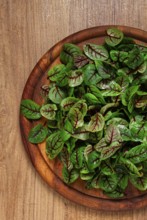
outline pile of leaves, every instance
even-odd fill
[[[78,46],[68,43],[64,44],[60,56],[61,63],[53,67],[48,72],[49,85],[43,85],[42,89],[44,100],[44,104],[40,106],[32,100],[22,100],[21,105],[21,111],[24,116],[29,119],[37,120],[42,117],[46,119],[45,125],[39,122],[30,132],[28,139],[31,143],[40,143],[46,140],[46,153],[49,159],[59,158],[63,164],[63,179],[65,183],[70,184],[80,178],[85,182],[85,186],[89,189],[95,188],[100,189],[108,196],[114,198],[124,197],[124,193],[129,181],[138,189],[142,191],[147,190],[147,46],[136,44],[133,39],[127,37],[118,29],[113,28],[107,30],[105,41],[104,45],[98,45],[90,43],[85,44],[82,51]]]

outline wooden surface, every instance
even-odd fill
[[[5,220],[11,219],[12,220],[65,220],[63,219],[71,220],[75,219],[79,220],[83,219],[88,220],[90,219],[95,220],[105,219],[114,220],[147,220],[147,208],[136,211],[136,210],[124,212],[99,212],[76,205],[60,196],[47,186],[34,169],[31,164],[22,144],[19,128],[19,122],[18,118],[19,112],[19,104],[24,85],[32,69],[40,57],[54,44],[66,36],[77,31],[88,27],[107,24],[121,24],[140,28],[147,31],[147,0],[66,0],[0,0],[0,46],[1,50],[0,63],[0,219]]]

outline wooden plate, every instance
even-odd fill
[[[147,205],[147,192],[143,193],[136,189],[130,184],[126,190],[126,197],[122,199],[118,200],[114,200],[107,197],[103,194],[101,190],[89,190],[85,189],[84,182],[80,180],[73,184],[69,186],[65,184],[62,180],[61,172],[62,164],[57,160],[50,161],[47,157],[45,153],[45,143],[34,145],[28,142],[28,134],[33,125],[33,122],[31,122],[26,119],[20,114],[20,126],[23,142],[26,150],[35,168],[42,177],[48,184],[51,187],[59,193],[68,199],[76,203],[92,208],[100,210],[114,210],[116,211],[121,210],[134,209],[144,207]],[[26,84],[23,92],[22,99],[32,99],[41,104],[42,103],[42,99],[40,95],[40,87],[44,84],[48,83],[47,78],[47,72],[49,68],[56,64],[60,62],[59,57],[60,52],[64,43],[69,42],[82,46],[86,42],[90,42],[100,44],[104,43],[104,38],[106,34],[106,30],[111,26],[101,26],[99,27],[95,27],[84,30],[71,35],[58,43],[47,52],[39,61],[34,68],[29,77]],[[124,32],[126,36],[131,37],[135,39],[137,43],[147,44],[147,32],[137,29],[129,27],[121,26],[115,26]]]

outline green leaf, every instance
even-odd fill
[[[74,57],[74,65],[78,68],[80,68],[84,66],[89,63],[89,59],[84,55],[77,55],[75,56]]]
[[[77,109],[82,113],[83,117],[86,115],[87,111],[87,107],[86,100],[81,100],[77,102],[76,102],[73,107],[73,108]]]
[[[99,187],[102,189],[106,192],[112,192],[116,189],[118,181],[117,176],[115,175],[108,176],[104,175],[101,175],[99,179]]]
[[[120,132],[122,140],[125,141],[131,141],[132,140],[132,136],[130,130],[124,125],[119,125],[117,126]]]
[[[121,125],[126,126],[130,125],[129,124],[128,121],[122,118],[118,117],[115,117],[111,119],[107,122],[107,125],[112,125],[112,124],[118,127],[119,129],[119,126],[123,126]]]
[[[147,142],[143,143],[135,147],[134,147],[125,153],[125,158],[129,159],[132,163],[136,164],[144,161],[147,159],[147,143],[145,143]]]
[[[71,137],[71,133],[70,133],[67,131],[63,129],[61,131],[61,135],[63,142],[65,142]]]
[[[65,43],[63,46],[63,50],[60,54],[60,59],[62,63],[66,64],[70,62],[73,62],[73,59],[75,55],[77,55],[82,54],[82,53],[79,47],[73,44],[69,43]]]
[[[86,180],[87,181],[92,179],[94,175],[94,173],[92,171],[91,173],[87,173],[87,174],[80,173],[80,176],[81,180]]]
[[[89,144],[89,145],[86,146],[84,150],[84,157],[87,162],[88,160],[88,156],[93,150],[93,146]]]
[[[114,174],[114,171],[110,163],[111,162],[105,161],[104,160],[101,166],[101,172],[105,175],[110,175]]]
[[[74,97],[68,97],[62,100],[60,105],[61,105],[63,111],[69,111],[70,109],[79,99]]]
[[[144,73],[147,69],[147,62],[144,62],[139,66],[138,71],[140,73]]]
[[[83,81],[83,72],[80,70],[74,70],[76,71],[71,71],[68,76],[68,83],[70,87],[75,87],[80,85]]]
[[[84,123],[83,119],[83,115],[82,114],[79,110],[78,108],[71,108],[68,114],[68,117],[70,121],[73,126],[74,130],[75,129],[79,127],[82,127]]]
[[[102,90],[102,92],[101,90],[102,95],[107,97],[108,96],[117,96],[121,94],[121,90],[122,90],[119,84],[118,85],[115,81],[111,81],[107,86],[107,88]]]
[[[109,111],[104,115],[105,121],[107,121],[114,117],[120,117],[124,114],[118,110],[114,112],[110,111]],[[101,112],[101,111],[100,110],[100,112]]]
[[[48,71],[48,77],[51,81],[55,81],[56,82],[57,81],[60,76],[61,78],[62,72],[61,71],[65,66],[62,64],[60,64],[53,67],[53,68]]]
[[[107,30],[107,37],[105,37],[105,41],[108,45],[113,47],[119,44],[122,40],[124,36],[123,32],[115,28],[111,28]]]
[[[91,184],[92,188],[99,189],[100,188],[99,185],[99,175],[98,175],[94,178],[93,179],[91,182]]]
[[[104,115],[109,108],[111,108],[118,107],[119,103],[117,102],[115,103],[108,103],[101,108],[100,113]]]
[[[126,89],[126,90],[124,93],[123,92],[121,97],[122,103],[125,107],[126,106],[127,106],[129,102],[136,92],[137,92],[139,88],[138,84],[137,86],[132,86]]]
[[[88,140],[89,138],[89,133],[85,128],[85,126],[83,126],[75,130],[72,134],[73,137],[80,140]]]
[[[48,128],[53,128],[51,129],[57,128],[57,121],[55,120],[48,120],[47,125]]]
[[[129,68],[134,69],[140,66],[140,64],[141,66],[144,60],[142,55],[139,50],[135,48],[136,49],[132,49],[129,54],[128,59],[125,60],[125,63]]]
[[[78,179],[79,175],[79,172],[75,169],[69,170],[64,166],[62,172],[63,179],[65,183],[70,184],[74,182]]]
[[[47,105],[43,105],[40,110],[41,115],[46,118],[50,120],[54,120],[55,118],[56,113],[57,109],[57,106],[54,104],[45,104]]]
[[[64,92],[65,91],[56,86],[55,86],[51,88],[49,92],[49,95],[48,96],[51,101],[57,104],[61,104],[60,103],[62,100],[63,99],[66,97],[66,93]]]
[[[123,62],[128,56],[128,52],[113,50],[110,51],[110,56],[112,60],[116,62],[116,61]]]
[[[100,140],[102,139],[103,135],[103,130],[102,130],[98,132],[93,132],[95,133],[92,132],[90,133],[89,140],[90,143],[95,144]]]
[[[95,85],[99,82],[100,82],[102,78],[98,73],[94,64],[91,64],[87,65],[83,71],[84,75],[84,83],[87,85],[93,85],[91,84]]]
[[[73,170],[73,165],[70,160],[70,155],[66,147],[64,147],[61,152],[60,155],[61,160],[65,167],[70,171],[72,168]]]
[[[46,141],[46,153],[49,158],[50,159],[54,159],[61,151],[64,145],[64,143],[62,139],[60,131],[56,131],[58,132],[55,132],[48,137]]]
[[[67,119],[64,121],[63,129],[70,134],[72,134],[73,130],[73,126],[71,122]]]
[[[108,144],[110,144],[114,142],[120,142],[123,140],[121,138],[119,128],[118,130],[117,126],[113,125],[109,125],[106,131],[105,140]]]
[[[123,77],[124,79],[126,76],[129,81],[129,76],[128,76],[130,73],[130,69],[127,67],[122,67],[124,68],[119,68],[116,73],[117,75]],[[133,78],[132,77],[132,79],[133,79]]]
[[[125,158],[120,157],[122,158],[120,160],[124,165],[125,163],[126,168],[127,168],[130,174],[134,174],[138,176],[141,176],[143,174],[140,174],[138,169],[135,165],[134,163],[133,163],[129,160]]]
[[[115,79],[117,84],[119,84],[122,89],[122,91],[125,91],[129,84],[129,78],[126,74],[125,76],[119,76]]]
[[[67,147],[69,153],[71,154],[76,146],[77,139],[76,139],[72,137],[67,141],[65,142],[67,143],[65,143]]]
[[[110,65],[105,65],[107,64],[104,65],[101,61],[97,60],[99,61],[95,61],[95,65],[99,75],[103,78],[101,79],[109,79],[111,77],[112,73],[112,67],[111,69]]]
[[[37,125],[30,130],[28,137],[29,142],[37,144],[38,143],[39,143],[43,142],[46,138],[48,134],[48,130],[46,126],[45,128],[42,124],[39,124]]]
[[[124,197],[124,192],[123,194],[122,190],[116,188],[113,192],[106,192],[105,194],[109,197],[115,199]]]
[[[84,154],[83,156],[85,147],[79,147],[81,148],[77,148],[71,155],[71,158],[70,156],[71,161],[76,169],[82,168],[84,159]]]
[[[134,109],[134,97],[131,97],[131,98],[128,103],[128,109],[129,113],[132,113]]]
[[[102,149],[101,154],[100,160],[107,160],[105,159],[109,158],[116,153],[117,150],[120,149],[121,145],[119,142],[113,142],[107,147]]]
[[[118,174],[118,185],[121,189],[125,190],[128,185],[128,176],[124,174]]]
[[[131,134],[132,137],[134,141],[140,141],[142,142],[147,135],[147,123],[146,121],[140,122],[135,121],[131,122],[129,126]]]
[[[99,166],[100,164],[100,156],[98,152],[94,151],[92,152],[88,155],[88,159],[87,163],[89,170],[93,170]]]
[[[88,103],[94,105],[94,104],[98,104],[99,102],[98,98],[94,95],[91,93],[86,93],[84,96],[84,97]]]
[[[99,113],[97,113],[93,116],[92,116],[90,121],[86,127],[87,130],[91,132],[97,132],[102,130],[104,126],[104,122],[105,124],[104,119],[104,117]]]
[[[141,177],[131,176],[130,175],[130,180],[133,185],[138,189],[142,191],[143,191],[147,190],[147,174],[145,174],[145,175]]]
[[[84,52],[86,55],[87,56],[91,59],[94,60],[101,60],[103,61],[108,59],[109,55],[107,51],[104,46],[94,44],[90,43],[89,43],[85,45],[84,44],[83,50],[84,48]]]
[[[56,83],[57,86],[62,87],[69,85],[68,84],[68,78],[66,72],[61,71],[62,74],[60,75]]]
[[[41,118],[40,110],[40,106],[38,104],[31,100],[27,99],[23,100],[21,102],[20,110],[23,115],[28,119],[37,119]]]
[[[97,99],[97,103],[104,104],[106,104],[106,102],[101,93],[99,89],[94,85],[90,85],[89,87],[90,91]]]
[[[108,143],[107,145],[105,138],[102,138],[94,147],[96,151],[101,152],[106,148],[108,147]]]
[[[147,107],[147,95],[141,95],[143,96],[139,95],[135,97],[134,100],[134,104],[136,108],[138,108]]]

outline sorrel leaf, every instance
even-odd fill
[[[20,109],[22,114],[27,118],[30,119],[37,119],[41,118],[40,110],[40,106],[38,104],[31,100],[27,99],[23,100],[22,99]]]

